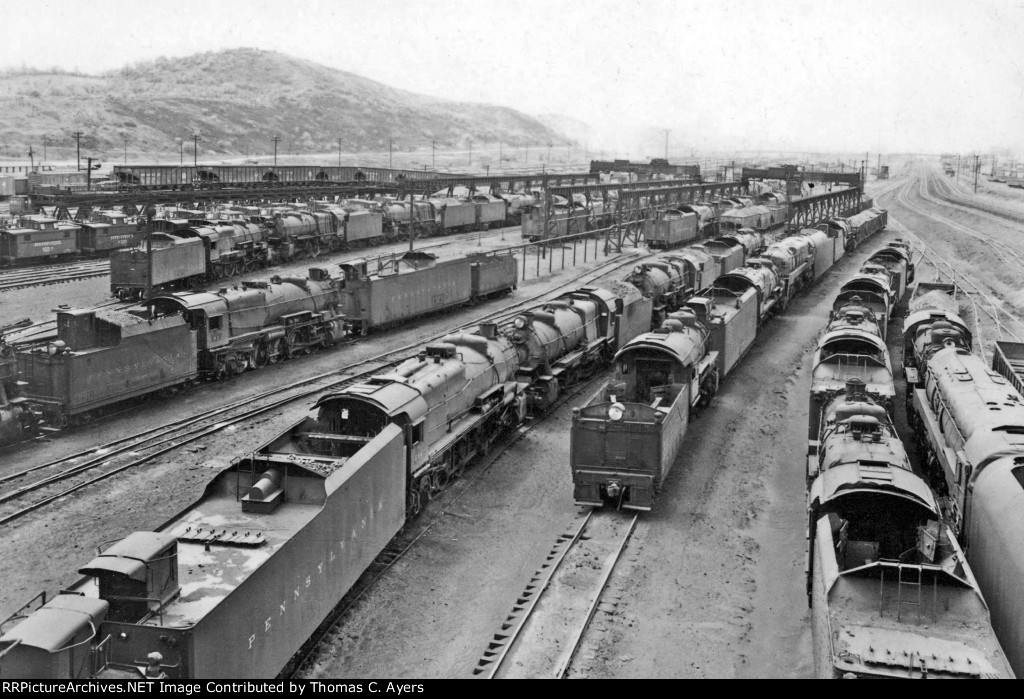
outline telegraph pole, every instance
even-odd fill
[[[30,157],[30,172],[35,172],[34,159],[34,152],[31,144],[28,153]]]
[[[389,169],[392,169],[393,155],[393,139],[389,139]]]
[[[469,160],[468,165],[471,166],[472,162],[472,141],[470,138],[469,143],[469,157],[468,155]]]
[[[83,132],[77,131],[72,134],[76,141],[77,165],[77,170],[80,171],[81,170],[80,163],[80,139],[84,134]]]
[[[128,138],[127,134],[123,134],[124,146],[124,160],[126,166],[127,164],[127,146],[129,138]]]
[[[959,180],[960,168],[961,157],[958,153],[958,162],[956,170],[956,181],[958,181]]]
[[[341,164],[342,141],[342,138],[338,138],[338,165],[340,168]]]
[[[197,167],[197,144],[201,139],[198,134],[194,134],[192,138],[194,142],[194,167],[198,168]]]
[[[977,192],[978,181],[978,177],[980,166],[979,159],[979,155],[975,155],[974,178],[974,194],[978,193]]]
[[[273,136],[272,140],[274,147],[274,168],[276,171],[277,163],[277,154],[278,144],[280,140],[281,140],[279,136]]]
[[[435,158],[435,140],[432,139],[431,143],[432,153],[432,157],[431,170],[436,171]]]
[[[668,159],[668,154],[669,136],[672,130],[664,129],[665,137],[665,146],[664,157],[667,162]]]
[[[47,159],[47,151],[46,151],[48,143],[48,137],[44,135],[43,138],[44,154],[43,163],[45,163]]]

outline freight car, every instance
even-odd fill
[[[106,547],[79,572],[86,577],[36,609],[21,609],[0,638],[0,670],[5,678],[258,678],[275,676],[411,516],[503,432],[518,424],[526,415],[528,387],[519,374],[521,352],[514,338],[487,324],[474,334],[453,334],[427,346],[392,371],[322,396],[316,403],[317,414],[298,423],[215,477],[200,500],[154,532],[138,532]],[[633,288],[619,287],[627,296],[606,289],[585,289],[560,297],[566,302],[599,302],[601,314],[593,328],[614,352],[636,324],[650,318],[650,305]]]
[[[350,166],[282,166],[278,167],[254,165],[221,166],[114,165],[112,178],[124,189],[148,191],[171,190],[183,190],[230,187],[243,189],[256,187],[263,188],[269,183],[292,186],[315,186],[333,182],[359,182],[396,183],[409,179],[431,179],[437,177],[437,172]]]
[[[961,541],[991,610],[994,627],[1016,673],[1024,675],[1024,603],[1018,589],[1024,577],[1024,560],[1018,538],[1024,524],[1024,491],[1021,487],[1021,465],[1024,461],[1024,399],[1014,386],[1020,381],[1009,358],[1018,355],[1017,343],[1001,343],[992,369],[957,341],[958,330],[950,323],[937,335],[942,347],[912,336],[920,329],[911,327],[905,340],[928,351],[915,357],[921,374],[908,405],[908,418],[943,496],[944,514]]]
[[[815,663],[819,677],[912,678],[1009,678],[1014,676],[993,631],[984,598],[953,534],[942,523],[938,503],[925,482],[914,473],[885,409],[870,399],[860,381],[853,379],[823,406],[819,452],[809,458],[807,586],[812,615]]]

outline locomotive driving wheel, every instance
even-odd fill
[[[251,362],[254,369],[258,369],[267,365],[269,361],[269,349],[265,341],[258,342],[251,355]]]
[[[268,363],[274,364],[286,358],[286,350],[283,338],[279,339],[272,342],[269,348]]]

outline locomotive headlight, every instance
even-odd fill
[[[611,421],[620,421],[624,415],[625,409],[621,403],[615,402],[608,409],[608,416]]]
[[[523,329],[526,325],[526,319],[521,316],[515,318],[513,322],[513,326],[517,329]]]
[[[635,266],[633,270],[633,274],[638,275],[642,273],[642,268],[639,266]]]

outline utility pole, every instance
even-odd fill
[[[958,182],[959,178],[961,157],[958,153],[958,162],[956,170],[956,181]]]
[[[469,157],[468,155],[469,161],[468,163],[470,167],[472,163],[472,141],[473,140],[469,139]]]
[[[393,155],[393,139],[389,139],[389,169],[392,169]]]
[[[667,162],[668,159],[668,154],[669,136],[672,130],[664,129],[665,137],[665,148],[664,157]]]
[[[194,167],[198,168],[197,167],[197,144],[201,139],[198,134],[194,134],[192,138],[194,142]]]
[[[177,139],[179,143],[179,158],[180,156],[179,165],[183,167],[183,139],[179,138],[180,139]]]
[[[80,163],[80,139],[84,134],[83,132],[77,131],[73,133],[73,137],[75,138],[76,142],[77,163],[76,167],[79,172],[81,170]]]
[[[127,146],[129,138],[128,138],[127,134],[123,134],[124,146],[124,160],[126,166],[127,164]]]
[[[435,156],[435,140],[432,139],[431,143],[432,153],[432,157],[431,170],[436,171]]]
[[[342,138],[338,138],[338,166],[341,167]]]
[[[280,140],[281,140],[279,136],[274,136],[272,139],[274,147],[274,168],[276,171],[277,163],[277,154],[278,144]]]
[[[978,181],[978,177],[980,166],[979,159],[979,155],[975,155],[974,178],[974,194],[978,193],[977,192]]]
[[[30,172],[35,172],[34,159],[34,152],[31,144],[28,153],[30,157]]]
[[[48,143],[48,137],[44,135],[43,138],[44,154],[43,163],[45,163],[47,159],[47,151],[46,151]]]

